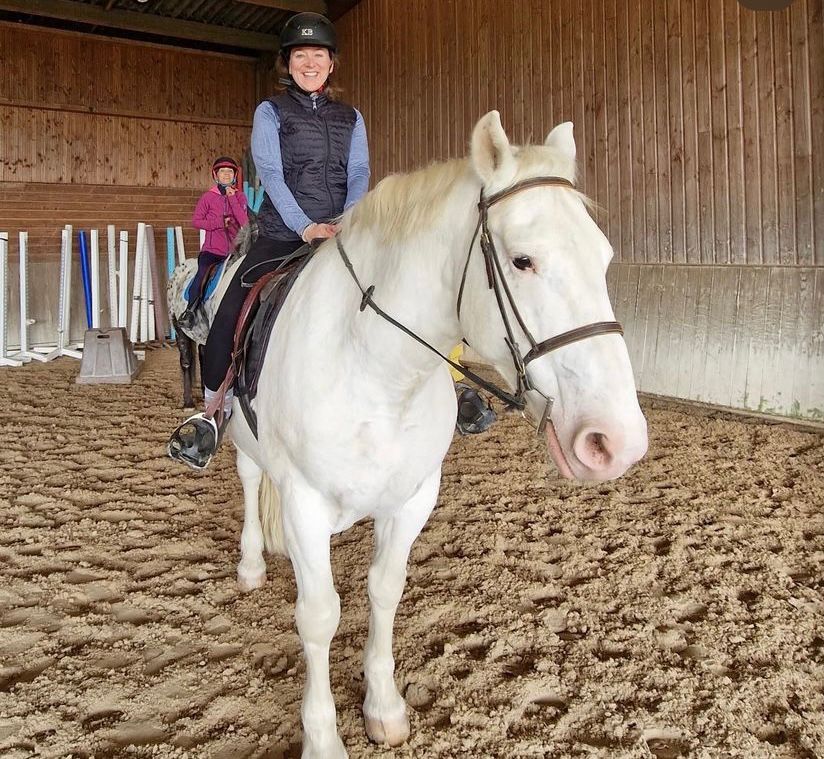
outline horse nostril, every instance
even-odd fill
[[[576,455],[583,464],[592,470],[599,471],[607,468],[612,464],[613,458],[609,438],[603,433],[597,431],[589,430],[581,433],[576,440],[574,448]]]

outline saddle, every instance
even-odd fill
[[[308,244],[298,250],[277,269],[260,277],[245,298],[235,330],[232,363],[229,371],[235,380],[235,394],[250,428],[257,439],[257,416],[250,403],[257,395],[259,375],[266,349],[277,318],[294,283],[310,259],[315,248]],[[227,388],[232,384],[230,380],[224,384]]]

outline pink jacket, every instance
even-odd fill
[[[247,200],[242,191],[238,191],[231,197],[221,194],[216,185],[202,195],[197,204],[191,221],[195,228],[206,230],[206,236],[201,250],[223,256],[228,255],[240,227],[248,223]]]

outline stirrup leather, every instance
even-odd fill
[[[185,420],[172,434],[167,444],[167,453],[173,459],[181,462],[196,470],[201,470],[207,467],[215,454],[220,443],[222,430],[226,423],[220,427],[213,418],[207,416],[203,413],[198,413]]]

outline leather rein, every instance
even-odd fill
[[[488,226],[488,211],[491,206],[522,191],[541,186],[560,186],[575,189],[574,184],[565,178],[552,175],[527,179],[516,183],[488,197],[481,193],[478,205],[479,218],[467,254],[457,299],[457,314],[459,319],[469,264],[476,239],[480,232],[480,246],[484,259],[489,289],[493,289],[506,333],[506,342],[511,354],[517,377],[517,389],[514,395],[450,359],[433,346],[382,310],[373,300],[374,284],[365,289],[360,282],[338,235],[336,239],[337,247],[343,261],[362,294],[360,312],[368,306],[379,315],[437,355],[449,365],[510,406],[523,411],[526,405],[525,394],[531,390],[537,392],[546,402],[544,411],[537,427],[538,434],[543,433],[555,399],[547,396],[533,385],[527,371],[528,363],[561,347],[595,336],[612,333],[623,334],[622,326],[616,321],[597,322],[581,326],[539,342],[534,339],[518,309],[503,273],[503,269]],[[530,345],[529,351],[522,356],[507,312],[506,302]]]

